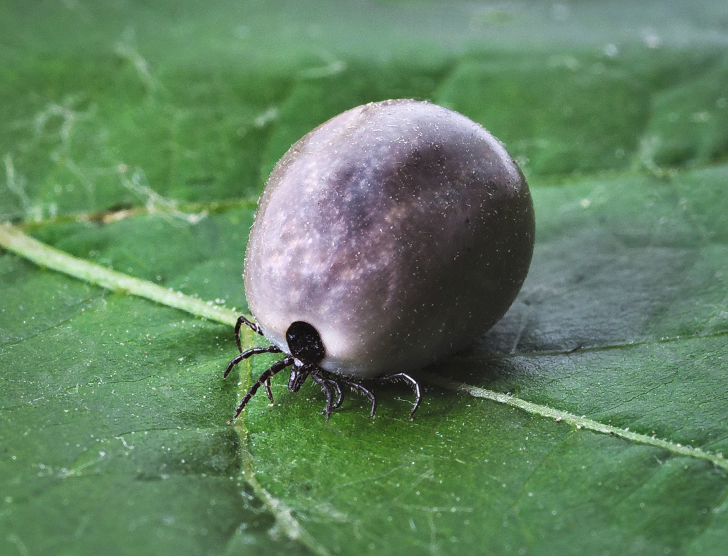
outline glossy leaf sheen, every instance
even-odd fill
[[[425,383],[425,399],[413,424],[407,420],[413,397],[407,387],[380,387],[378,417],[370,421],[367,400],[353,394],[326,424],[321,391],[309,384],[292,396],[282,377],[274,381],[275,408],[257,395],[234,428],[225,425],[250,378],[276,358],[268,355],[223,382],[221,371],[236,351],[231,329],[151,302],[102,290],[0,250],[0,554],[510,554],[724,554],[728,541],[728,467],[718,454],[728,454],[728,196],[728,65],[724,2],[602,2],[504,4],[381,2],[343,3],[333,19],[330,3],[244,3],[221,0],[214,3],[4,2],[0,8],[0,218],[23,225],[34,237],[70,254],[155,283],[243,310],[242,262],[256,200],[269,171],[290,145],[321,122],[355,105],[387,98],[423,98],[460,111],[502,139],[529,179],[536,211],[537,239],[531,271],[515,304],[502,321],[474,346],[436,369],[470,394]],[[531,404],[524,410],[476,396],[478,388],[512,395]],[[618,431],[628,428],[636,440],[575,426],[581,417]],[[551,409],[576,417],[572,422],[544,417]],[[678,444],[704,456],[679,455]]]

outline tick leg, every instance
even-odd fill
[[[265,381],[265,390],[271,404],[273,404],[274,400],[272,395],[270,379],[269,379]]]
[[[254,355],[265,353],[280,353],[281,351],[276,345],[272,345],[267,347],[260,347],[252,348],[244,352],[242,352],[230,361],[224,373],[224,378],[226,378],[235,366],[245,359],[246,359]]]
[[[320,376],[326,380],[327,380],[331,388],[336,391],[337,399],[334,403],[332,409],[339,409],[343,402],[343,393],[340,386],[338,382],[334,377],[335,375],[323,369],[319,368],[317,370]]]
[[[330,384],[331,380],[322,377],[316,374],[311,373],[311,379],[319,385],[326,395],[327,403],[325,410],[326,418],[328,422],[333,408],[333,395]]]
[[[419,383],[412,377],[404,373],[396,373],[375,379],[380,382],[391,382],[404,381],[409,383],[412,387],[417,397],[409,418],[412,422],[413,416],[421,402],[422,397]]]
[[[287,367],[293,364],[294,360],[293,357],[288,356],[270,366],[251,387],[249,391],[240,403],[234,415],[233,419],[237,418],[247,404],[257,391],[259,387],[265,384],[273,376]]]
[[[327,379],[330,386],[335,390],[337,395],[337,399],[334,403],[332,409],[336,410],[340,408],[343,402],[343,393],[341,388],[337,381],[333,379]]]
[[[244,316],[239,316],[235,326],[235,336],[236,342],[239,352],[243,352],[241,344],[240,335],[240,330],[242,325],[244,324],[250,328],[254,332],[263,335],[263,333],[258,324],[253,322],[249,320]]]
[[[289,378],[288,387],[291,392],[298,392],[310,374],[310,368],[306,366],[295,366],[292,370]]]
[[[373,392],[364,386],[360,383],[346,379],[341,379],[353,390],[355,390],[367,396],[371,402],[372,406],[370,415],[372,419],[374,419],[377,406],[377,402],[376,397]]]

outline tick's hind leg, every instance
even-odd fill
[[[340,408],[343,402],[343,393],[340,386],[336,380],[332,379],[326,379],[334,392],[335,391],[337,395],[337,400],[332,404],[332,409],[335,410]]]
[[[413,408],[411,411],[409,418],[412,422],[414,414],[420,405],[422,397],[419,383],[413,378],[407,374],[403,373],[396,373],[374,379],[380,382],[396,382],[403,381],[409,383],[415,392],[416,400]]]
[[[237,418],[247,404],[257,391],[259,387],[268,383],[271,377],[294,363],[293,357],[289,356],[275,363],[268,368],[251,387],[249,391],[240,403],[234,415],[233,419]]]
[[[241,344],[240,333],[240,329],[243,324],[249,327],[253,332],[263,335],[263,333],[260,327],[257,323],[254,323],[245,317],[244,315],[239,316],[235,326],[235,335],[236,343],[240,353],[243,352]]]
[[[371,403],[371,408],[370,417],[374,419],[377,406],[377,401],[376,397],[373,392],[358,382],[344,378],[342,378],[343,382],[347,385],[353,390],[355,390],[363,394],[368,397]]]

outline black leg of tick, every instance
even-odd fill
[[[294,357],[288,356],[283,359],[275,363],[268,368],[251,387],[249,391],[242,400],[237,409],[233,418],[237,418],[247,404],[257,391],[260,386],[264,385],[273,376],[294,363]]]
[[[344,383],[348,385],[352,390],[355,390],[367,396],[371,402],[372,406],[370,415],[372,419],[374,419],[377,406],[377,402],[376,397],[373,392],[366,388],[360,383],[346,379],[343,379]]]
[[[343,402],[343,393],[339,384],[334,374],[318,367],[317,371],[320,376],[328,382],[330,387],[336,392],[337,398],[332,407],[335,410],[340,408]],[[336,377],[340,379],[343,377]]]
[[[413,420],[413,416],[420,404],[422,398],[420,386],[418,382],[410,376],[404,373],[397,373],[374,379],[380,382],[391,382],[404,381],[409,383],[412,387],[417,397],[409,418],[411,422]]]
[[[235,326],[235,335],[236,343],[240,353],[243,352],[241,344],[240,335],[240,330],[242,325],[244,324],[250,328],[254,332],[263,335],[263,333],[257,323],[254,323],[246,318],[246,316],[239,316]]]
[[[271,404],[275,403],[272,395],[270,378],[269,380],[266,380],[264,385],[265,387],[266,394]]]
[[[230,361],[224,373],[224,378],[226,378],[235,366],[245,359],[246,359],[254,355],[265,353],[280,353],[281,351],[276,345],[272,345],[267,347],[262,347],[252,348],[244,352],[242,352]]]
[[[325,413],[327,421],[329,420],[333,407],[333,395],[330,384],[331,381],[322,377],[315,373],[313,373],[309,376],[311,376],[312,380],[318,384],[326,395],[327,405],[326,403]]]
[[[332,379],[326,379],[329,385],[337,394],[337,398],[332,407],[335,410],[340,408],[343,402],[343,393],[340,386],[336,380]]]
[[[292,393],[298,392],[310,374],[311,370],[309,366],[295,364],[291,371],[288,384],[289,391],[294,392]]]

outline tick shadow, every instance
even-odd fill
[[[598,343],[580,333],[570,337],[548,333],[549,318],[544,319],[542,315],[552,310],[551,306],[558,303],[559,290],[538,288],[530,290],[525,286],[522,293],[503,318],[471,345],[463,350],[416,373],[422,377],[423,383],[427,383],[427,376],[435,376],[459,383],[505,392],[516,389],[519,382],[536,374],[548,372],[548,367],[537,363],[542,360],[569,356],[587,347],[595,347]]]

